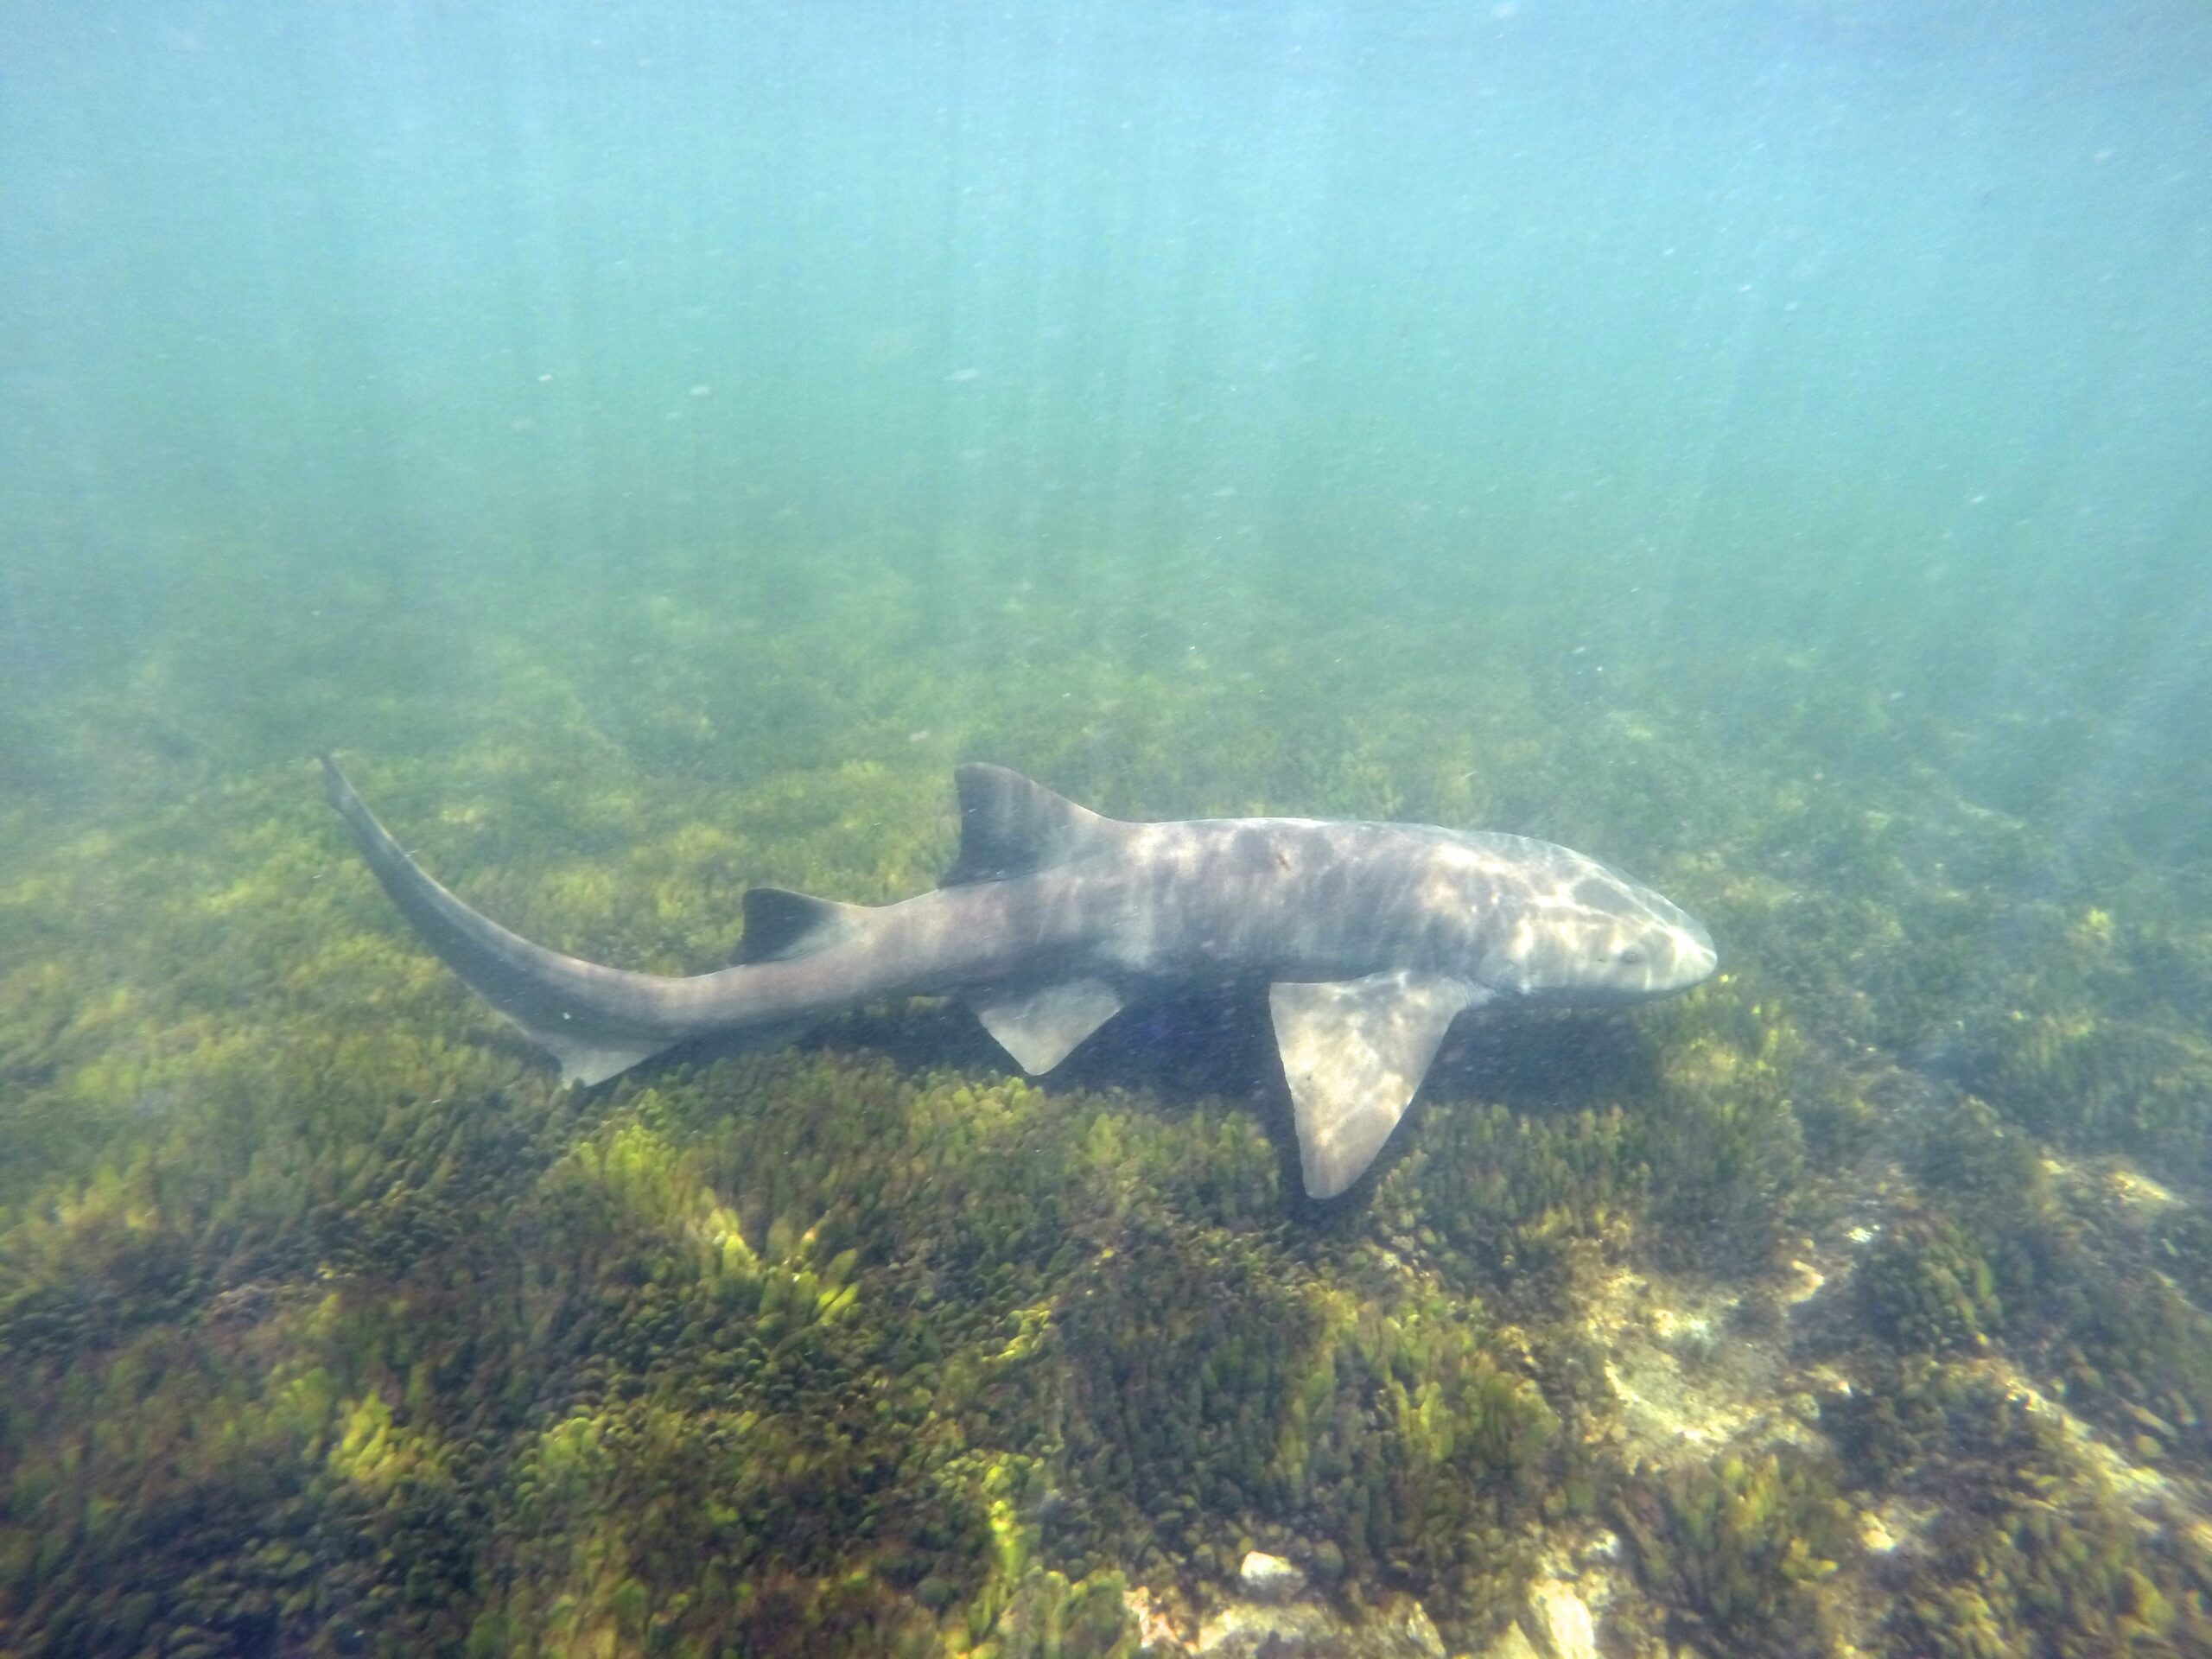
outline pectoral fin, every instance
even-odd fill
[[[1342,982],[1279,982],[1271,987],[1270,1005],[1284,1071],[1292,1094],[1305,1187],[1313,1198],[1328,1198],[1341,1193],[1368,1167],[1403,1115],[1456,1014],[1487,999],[1487,993],[1466,982],[1396,971]]]
[[[1021,992],[996,991],[969,999],[986,1029],[1030,1075],[1049,1072],[1071,1052],[1121,1008],[1121,998],[1111,986],[1096,979],[1083,979]]]

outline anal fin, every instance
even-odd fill
[[[1027,1073],[1037,1076],[1049,1071],[1122,1007],[1121,996],[1110,985],[1096,979],[1079,979],[1038,988],[1012,992],[995,990],[970,996],[969,1001],[984,1027]]]
[[[514,1021],[527,1036],[553,1054],[561,1065],[563,1084],[587,1088],[602,1083],[683,1040],[616,1033],[596,1033],[571,1026]],[[816,1023],[807,1019],[747,1027],[713,1037],[714,1046],[722,1050],[763,1051],[785,1046],[802,1037]]]
[[[511,1014],[505,1017],[559,1061],[563,1084],[588,1087],[602,1083],[670,1046],[677,1039],[593,1030],[556,1016],[548,1020],[524,1020]]]
[[[1316,1199],[1337,1197],[1365,1171],[1402,1117],[1456,1014],[1488,999],[1485,991],[1465,982],[1400,970],[1342,982],[1278,982],[1270,988],[1270,1007],[1285,1074],[1292,1096],[1306,1192]]]

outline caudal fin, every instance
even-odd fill
[[[425,944],[483,999],[559,1060],[565,1082],[588,1085],[604,1081],[690,1034],[677,1002],[682,981],[611,969],[549,950],[498,925],[469,906],[420,868],[365,805],[329,753],[321,756],[327,797],[347,823],[372,873]]]

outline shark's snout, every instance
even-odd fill
[[[1695,918],[1679,912],[1680,920],[1669,925],[1674,969],[1673,988],[1686,989],[1708,979],[1717,968],[1718,954],[1708,930]]]
[[[1651,914],[1643,948],[1651,969],[1649,989],[1659,995],[1688,989],[1707,980],[1717,968],[1718,953],[1707,928],[1695,918],[1656,893],[1643,888],[1638,893]]]

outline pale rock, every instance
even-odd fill
[[[1529,1594],[1533,1641],[1543,1659],[1597,1659],[1593,1618],[1584,1602],[1568,1584],[1551,1579],[1536,1585]]]
[[[1402,1597],[1377,1609],[1370,1618],[1350,1626],[1326,1608],[1309,1603],[1271,1607],[1250,1602],[1234,1603],[1206,1620],[1191,1652],[1203,1659],[1446,1659],[1446,1651],[1433,1623],[1418,1602]]]
[[[1280,1607],[1237,1601],[1206,1619],[1192,1651],[1202,1659],[1319,1659],[1341,1652],[1342,1626],[1325,1609],[1312,1605]]]
[[[1537,1650],[1518,1623],[1513,1623],[1484,1651],[1483,1659],[1541,1659]]]
[[[1296,1566],[1280,1557],[1255,1550],[1248,1552],[1240,1567],[1241,1586],[1247,1595],[1257,1601],[1277,1605],[1294,1599],[1305,1588],[1305,1575]]]
[[[1377,1659],[1446,1659],[1446,1650],[1440,1633],[1421,1604],[1408,1598],[1381,1611],[1371,1627],[1372,1642],[1363,1652]]]

